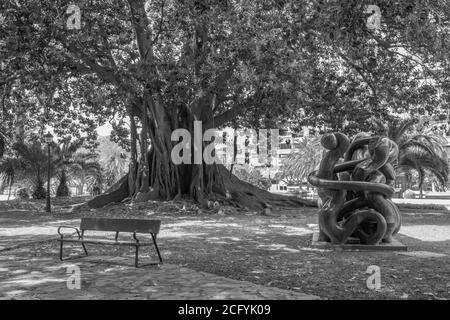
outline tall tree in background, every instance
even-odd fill
[[[44,188],[44,176],[47,172],[48,168],[48,158],[45,145],[42,144],[37,141],[25,142],[27,143],[17,142],[12,146],[15,156],[16,162],[21,163],[22,170],[20,170],[22,180],[28,180],[32,186],[32,197],[35,199],[44,199],[46,196],[46,192]]]
[[[55,146],[54,151],[54,158],[55,167],[57,168],[58,184],[56,192],[56,196],[69,196],[70,194],[68,183],[68,179],[67,172],[69,166],[73,165],[73,159],[74,155],[81,146],[83,144],[83,140],[76,140],[71,142],[68,138],[60,144]]]
[[[98,179],[95,181],[100,181],[102,174],[102,170],[100,165],[98,161],[98,155],[94,153],[82,151],[79,151],[72,156],[68,163],[67,168],[67,176],[69,181],[73,183],[77,186],[77,194],[80,195],[84,194],[84,187],[91,184],[91,179]]]
[[[8,200],[10,199],[12,186],[16,182],[21,170],[25,169],[24,163],[16,158],[10,157],[6,157],[0,161],[0,185],[3,187],[8,187]]]
[[[104,176],[104,182],[106,187],[109,188],[119,181],[121,177],[127,174],[129,166],[129,157],[127,151],[118,144],[112,141],[107,137],[100,137],[99,142],[96,151],[99,155],[99,163]]]
[[[0,160],[3,156],[6,148],[6,137],[0,129]]]

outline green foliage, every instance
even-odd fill
[[[84,139],[79,139],[72,141],[69,139],[64,139],[62,144],[56,146],[54,150],[55,156],[54,164],[57,171],[59,171],[58,177],[59,179],[59,183],[57,191],[57,196],[68,196],[69,192],[68,183],[75,184],[78,188],[82,192],[84,186],[89,178],[101,174],[97,160],[97,154],[91,151],[85,149],[81,149],[84,143]]]
[[[3,133],[1,127],[0,129],[0,159],[2,158],[5,152],[7,139],[5,134]]]
[[[43,145],[36,140],[28,142],[18,142],[12,145],[12,155],[0,162],[0,175],[8,181],[16,181],[22,184],[31,184],[36,186],[33,195],[38,197],[42,196],[42,191],[39,186],[45,177],[47,177],[48,163],[48,154],[47,145]],[[72,141],[65,139],[62,144],[53,143],[51,147],[51,159],[50,168],[52,177],[56,176],[58,179],[57,196],[69,196],[69,184],[73,182],[79,183],[80,178],[84,184],[87,177],[93,176],[97,175],[100,170],[98,163],[95,162],[97,155],[90,153],[82,153],[77,151],[83,144],[84,140],[78,140]]]
[[[398,163],[396,167],[398,172],[409,172],[413,170],[417,172],[419,176],[419,187],[421,188],[427,174],[434,176],[441,188],[445,188],[448,181],[449,170],[448,159],[445,149],[447,142],[445,138],[435,134],[431,131],[424,128],[418,128],[414,125],[414,121],[410,119],[396,119],[386,125],[380,122],[376,122],[379,128],[378,132],[387,136],[398,144],[399,150]]]
[[[301,185],[312,171],[316,170],[320,163],[322,156],[322,148],[320,142],[320,138],[316,136],[309,136],[302,139],[299,146],[300,150],[292,153],[285,160],[279,172],[276,177],[278,179],[284,181],[288,184],[297,185]]]
[[[102,171],[104,175],[104,182],[106,187],[108,188],[118,181],[122,177],[128,172],[128,166],[129,158],[127,155],[126,150],[116,143],[112,141],[107,137],[101,137],[99,140],[99,146],[97,147],[97,151],[99,154],[99,162]]]
[[[100,171],[99,174],[90,178],[88,184],[88,190],[92,196],[96,196],[101,194],[103,190],[103,176]]]
[[[98,161],[98,155],[95,153],[83,151],[81,150],[73,155],[67,165],[68,175],[70,180],[78,187],[79,193],[83,193],[84,187],[86,184],[91,185],[94,180],[98,179],[102,179],[102,171],[100,165]]]
[[[13,156],[14,160],[17,164],[16,169],[17,180],[36,186],[34,190],[35,191],[39,190],[39,185],[42,181],[48,169],[48,157],[45,146],[35,140],[30,142],[17,142],[12,145]],[[40,190],[36,195],[40,196]]]
[[[57,186],[56,195],[58,197],[66,197],[70,195],[70,191],[67,184],[67,176],[65,170],[63,169],[59,177],[58,188]]]
[[[16,197],[19,199],[28,199],[30,198],[29,193],[27,188],[21,188],[16,191]]]
[[[190,1],[151,1],[147,6],[152,56],[157,56],[151,62],[140,60],[135,31],[130,21],[131,12],[125,1],[90,1],[88,11],[84,1],[79,2],[82,12],[82,29],[75,32],[65,28],[67,17],[59,12],[71,2],[67,1],[33,0],[21,3],[11,0],[2,2],[3,41],[8,45],[1,57],[6,63],[0,75],[6,123],[13,129],[14,117],[21,109],[25,113],[28,126],[39,128],[45,123],[51,123],[59,136],[85,134],[89,140],[96,137],[94,128],[115,116],[113,138],[127,145],[129,131],[124,120],[126,109],[140,103],[143,89],[146,84],[159,93],[169,114],[180,106],[194,107],[193,100],[204,93],[213,105],[216,126],[232,123],[253,128],[281,126],[285,121],[294,127],[305,124],[353,133],[368,125],[370,117],[389,118],[389,110],[399,113],[422,114],[441,114],[443,106],[449,102],[449,30],[450,8],[442,1],[374,1],[382,10],[381,31],[374,32],[367,29],[365,7],[373,1],[235,1],[200,1],[205,8],[199,11]],[[194,51],[195,30],[204,25],[206,36],[200,50]]]
[[[244,165],[246,166],[235,168],[237,169],[233,172],[237,177],[243,181],[247,182],[262,189],[267,190],[271,187],[271,183],[268,178],[263,177],[260,171],[259,170],[247,165]]]
[[[35,186],[32,194],[32,198],[36,200],[45,199],[46,197],[46,190],[45,190],[43,181],[40,179],[38,179]]]
[[[8,158],[7,159],[3,159],[0,163],[0,185],[11,185],[15,182],[17,164],[14,158]]]
[[[8,200],[11,194],[11,189],[13,185],[16,181],[18,176],[20,176],[20,172],[25,168],[24,162],[19,159],[12,157],[8,157],[0,160],[0,184],[2,188],[7,186],[9,187]]]

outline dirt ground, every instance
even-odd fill
[[[407,252],[391,252],[333,251],[310,247],[312,232],[317,230],[317,208],[303,208],[295,211],[277,212],[277,217],[263,215],[256,213],[235,212],[228,214],[206,213],[198,210],[194,215],[183,204],[183,210],[177,210],[172,207],[155,210],[155,206],[143,206],[131,208],[121,205],[93,212],[64,215],[64,219],[72,219],[75,226],[79,221],[79,215],[128,216],[134,215],[162,219],[162,226],[159,242],[165,262],[238,280],[245,280],[257,284],[302,292],[330,299],[450,299],[450,213],[425,211],[403,212],[403,225],[397,239],[409,247]],[[29,253],[34,256],[56,255],[58,251],[56,240],[29,246]],[[370,265],[380,266],[381,275],[381,290],[369,290],[366,283],[369,276],[366,272]],[[106,246],[90,246],[89,252],[96,255],[115,255],[130,254],[131,249]]]

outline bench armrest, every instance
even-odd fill
[[[137,235],[137,231],[134,231],[133,233],[133,237],[136,242],[139,243],[139,240],[136,235]]]
[[[61,237],[61,239],[65,236],[63,235],[65,234],[61,233],[61,229],[65,228],[68,229],[72,229],[76,231],[79,239],[81,239],[81,235],[79,230],[75,227],[69,226],[59,226],[57,231],[58,233]]]

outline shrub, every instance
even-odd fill
[[[16,191],[16,197],[19,199],[29,199],[29,193],[27,188],[21,188]]]
[[[37,200],[40,199],[45,199],[46,197],[46,191],[43,186],[44,185],[41,179],[38,180],[33,193],[32,196],[32,198]]]

